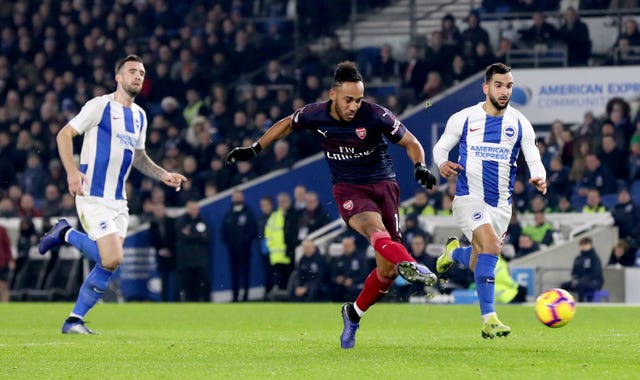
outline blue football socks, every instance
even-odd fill
[[[98,247],[96,242],[92,240],[85,234],[78,231],[74,229],[70,229],[66,236],[67,242],[77,248],[84,256],[92,261],[96,262],[97,264],[101,264],[101,260]]]
[[[100,265],[96,265],[84,281],[80,289],[78,298],[73,310],[72,315],[83,318],[87,313],[97,302],[103,295],[107,287],[108,282],[113,272],[107,270]]]
[[[484,253],[479,254],[474,274],[474,278],[476,285],[478,298],[482,315],[495,312],[494,305],[495,279],[495,268],[498,260],[498,256]]]
[[[452,253],[452,259],[456,262],[463,265],[468,268],[472,250],[472,246],[468,246],[464,247],[456,248]]]

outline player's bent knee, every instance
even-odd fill
[[[114,271],[121,263],[124,257],[120,256],[114,256],[112,257],[103,257],[102,260],[102,265],[105,269]]]

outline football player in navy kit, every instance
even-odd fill
[[[393,166],[385,140],[403,147],[414,164],[415,179],[426,188],[432,188],[437,180],[426,167],[424,150],[418,140],[388,109],[364,100],[364,88],[363,79],[354,62],[345,61],[337,65],[329,95],[331,100],[306,105],[289,116],[277,122],[249,147],[236,147],[227,154],[226,163],[249,160],[270,144],[294,131],[306,129],[313,134],[324,150],[330,169],[334,197],[340,213],[347,225],[367,238],[375,249],[377,266],[367,278],[363,289],[355,301],[344,304],[342,310],[344,329],[340,339],[342,348],[352,348],[355,343],[355,335],[364,312],[385,294],[398,274],[409,281],[432,285],[437,277],[426,267],[417,263],[401,243],[401,235],[398,216],[399,190]]]

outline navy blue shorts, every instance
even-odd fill
[[[333,185],[333,194],[337,204],[338,210],[344,221],[348,224],[351,217],[356,214],[367,211],[377,212],[382,216],[382,220],[385,227],[394,241],[401,242],[401,231],[399,223],[398,207],[399,205],[399,188],[397,182],[393,180],[386,180],[377,183],[365,184],[337,183]]]

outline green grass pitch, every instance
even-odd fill
[[[150,303],[102,304],[95,307],[87,317],[89,326],[100,334],[92,336],[62,335],[59,328],[73,305],[62,303],[0,303],[0,379],[347,379],[613,379],[640,379],[640,307],[629,307],[578,305],[576,317],[569,325],[558,329],[547,328],[536,320],[532,306],[497,306],[502,320],[514,329],[510,337],[483,341],[480,333],[481,325],[478,306],[396,304],[384,303],[374,306],[363,318],[354,350],[342,350],[338,344],[342,326],[339,304],[283,304],[261,303],[229,304],[158,304]]]

